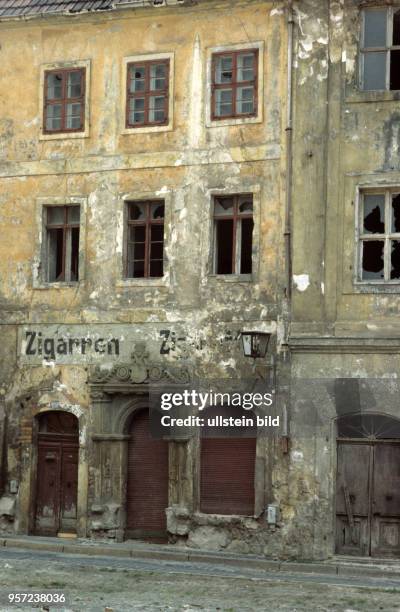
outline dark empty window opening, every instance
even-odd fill
[[[44,133],[50,134],[64,132],[78,132],[84,130],[85,82],[85,68],[75,68],[73,69],[53,70],[45,72],[44,87]]]
[[[400,90],[400,8],[392,7],[365,9],[362,14],[363,18],[363,25],[361,51],[362,89],[367,90]]]
[[[131,128],[156,125],[164,125],[168,123],[169,78],[169,60],[158,60],[156,61],[146,61],[129,63],[127,69],[127,97],[126,120],[126,127]]]
[[[126,254],[126,278],[139,278],[162,277],[164,272],[163,267],[164,232],[164,201],[154,201],[128,202],[128,217]]]
[[[230,196],[218,196],[214,198],[214,274],[251,274],[252,270],[253,211],[253,198],[251,194]]]
[[[368,281],[391,282],[400,282],[400,193],[396,193],[391,190],[386,191],[370,193],[366,192],[361,195],[360,240],[360,279]]]
[[[211,114],[213,119],[237,118],[257,115],[257,109],[258,52],[256,49],[233,52],[215,53],[212,57],[212,107]]]
[[[79,243],[80,221],[80,205],[71,205],[69,206],[52,206],[46,207],[47,261],[47,278],[48,282],[74,282],[79,280]]]

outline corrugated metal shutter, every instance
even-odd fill
[[[255,502],[254,489],[256,442],[256,438],[204,438],[201,442],[201,471],[200,508],[203,513],[253,515]]]
[[[168,505],[168,445],[166,441],[152,438],[149,429],[149,416],[147,411],[142,411],[133,418],[131,429],[131,438],[129,442],[128,455],[127,517],[127,537],[142,537],[162,534],[166,529],[166,520],[165,509]]]

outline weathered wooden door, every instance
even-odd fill
[[[380,440],[351,441],[338,440],[337,490],[336,495],[336,553],[367,556],[400,556],[400,445],[398,441]]]
[[[149,429],[149,416],[148,411],[142,411],[133,418],[131,426],[131,436],[128,448],[127,514],[126,538],[138,538],[165,537],[166,529],[166,515],[165,510],[168,505],[168,444],[165,440],[152,438]]]
[[[77,431],[67,431],[67,433],[56,433],[54,423],[58,429],[66,429],[65,424],[70,425],[69,420],[59,416],[51,417],[51,413],[47,413],[42,418],[41,429],[38,435],[38,455],[35,509],[35,521],[34,530],[37,535],[56,535],[60,532],[76,533],[78,476],[78,454],[79,448]]]

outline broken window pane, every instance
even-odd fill
[[[233,255],[233,220],[223,220],[221,219],[216,221],[216,274],[233,274],[233,263],[232,259]]]
[[[62,278],[63,248],[63,231],[62,227],[57,229],[49,229],[47,234],[48,236],[48,249],[47,253],[48,263],[48,281],[53,282],[64,279]]]
[[[400,279],[400,241],[394,240],[391,243],[391,270],[390,279]]]
[[[251,195],[245,195],[243,196],[239,196],[239,213],[248,213],[246,214],[252,213],[253,209],[253,200]]]
[[[364,11],[364,42],[363,46],[368,48],[375,47],[385,47],[387,40],[387,9],[373,9]]]
[[[54,73],[49,73],[47,77],[47,98],[50,100],[58,99],[62,98],[62,74]]]
[[[400,194],[396,194],[392,195],[392,232],[396,233],[400,231]]]
[[[384,241],[374,241],[362,241],[362,280],[384,280]]]
[[[241,220],[241,248],[240,271],[241,274],[250,274],[252,271],[252,244],[253,224],[253,220],[245,218]]]
[[[214,204],[214,215],[218,216],[223,215],[233,215],[234,207],[233,197],[216,197]]]
[[[382,90],[386,89],[386,52],[370,52],[363,55],[364,72],[363,70],[364,80],[363,85],[365,90]]]
[[[233,56],[221,56],[216,58],[216,71],[215,82],[219,84],[228,83],[232,82],[233,76]]]
[[[394,12],[393,19],[393,36],[392,41],[393,46],[400,45],[400,10],[398,10]]]
[[[78,226],[74,228],[71,228],[70,232],[71,236],[70,238],[71,242],[71,250],[70,273],[70,280],[75,281],[79,280],[79,235],[80,231]]]
[[[75,281],[79,280],[79,228],[80,206],[48,206],[46,212],[47,240],[47,278],[48,282],[64,281]]]
[[[164,212],[164,201],[155,202],[147,201],[139,203],[129,203],[129,207],[127,241],[127,252],[126,273],[128,277],[163,277],[163,258],[164,226],[163,222]]]
[[[400,90],[400,50],[392,50],[390,53],[390,90]]]
[[[364,233],[384,233],[385,229],[384,223],[385,215],[385,194],[364,194]]]
[[[145,87],[145,66],[130,66],[130,92],[144,91]]]

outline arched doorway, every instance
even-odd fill
[[[53,411],[40,414],[36,417],[38,421],[38,453],[35,510],[34,532],[39,535],[56,535],[62,533],[76,533],[77,510],[78,474],[79,429],[78,419],[72,414],[63,411]]]
[[[336,492],[336,553],[369,556],[400,556],[400,421],[384,414],[358,413],[341,416],[337,422],[337,469]]]
[[[151,436],[149,426],[149,415],[148,410],[141,410],[134,415],[130,427],[130,438],[128,446],[127,510],[126,533],[126,538],[166,538],[166,515],[165,510],[168,505],[168,442],[161,439],[156,439]]]

